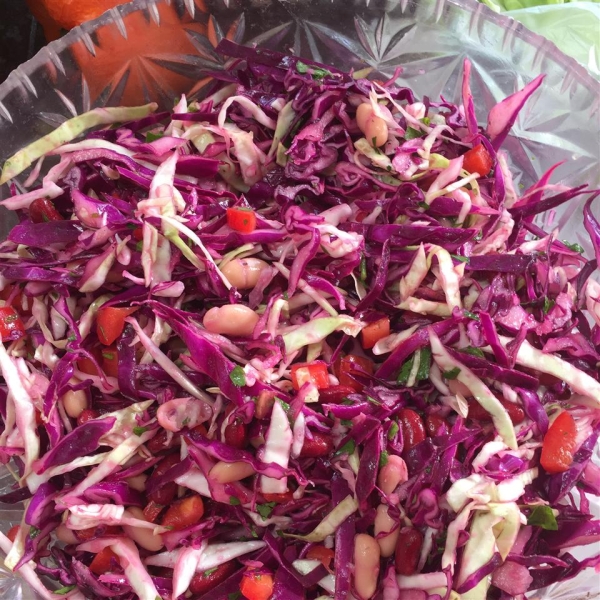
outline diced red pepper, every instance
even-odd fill
[[[373,348],[378,341],[390,335],[390,321],[388,317],[384,317],[369,324],[361,331],[362,341],[362,345],[364,349],[368,349]]]
[[[25,335],[25,329],[22,321],[16,310],[11,306],[0,307],[0,340],[3,342],[11,341],[19,339]]]
[[[175,497],[177,493],[177,484],[171,481],[147,494],[149,500],[161,505],[168,505]],[[152,473],[150,476],[149,481],[160,477],[174,466],[180,462],[180,457],[178,452],[176,452],[168,455],[156,464]]]
[[[14,542],[19,531],[19,525],[13,525],[9,530],[6,535],[7,538],[12,542]]]
[[[239,417],[235,417],[225,428],[224,433],[224,441],[226,444],[235,448],[242,449],[248,445],[248,433],[247,428],[243,421]]]
[[[136,311],[138,307],[108,307],[104,308],[100,308],[97,314],[96,321],[96,329],[99,341],[104,345],[109,346],[115,342],[123,332],[125,325],[125,319]]]
[[[244,575],[240,584],[240,590],[243,596],[248,600],[269,600],[269,599],[273,593],[274,584],[272,575],[262,572],[248,571]]]
[[[118,556],[113,552],[111,548],[107,546],[102,550],[96,554],[89,567],[91,572],[97,575],[101,575],[107,572],[112,568],[113,560],[118,564]]]
[[[210,591],[227,579],[238,569],[238,564],[235,560],[231,560],[219,565],[215,568],[210,569],[204,572],[195,574],[190,584],[189,589],[191,593],[197,595],[204,594]]]
[[[268,493],[262,494],[266,502],[274,502],[280,504],[284,504],[293,500],[293,492],[288,490],[287,492],[281,493]]]
[[[138,241],[142,241],[143,239],[143,228],[141,227],[137,227],[139,228],[135,228],[132,232],[132,236],[134,240]]]
[[[400,411],[398,415],[400,427],[402,432],[404,446],[403,451],[405,452],[415,447],[416,445],[425,440],[426,436],[425,428],[422,419],[419,414],[412,410],[405,408]]]
[[[464,153],[463,169],[471,173],[477,172],[480,176],[484,177],[488,175],[492,168],[493,164],[492,158],[486,148],[481,143]]]
[[[153,501],[150,501],[143,510],[143,513],[146,520],[150,522],[155,523],[165,507],[164,506]]]
[[[310,560],[319,560],[323,565],[327,569],[332,572],[333,561],[335,557],[335,553],[333,549],[327,548],[322,545],[315,545],[310,548],[306,554],[306,558]]]
[[[78,425],[81,425],[91,420],[98,418],[100,414],[99,412],[93,409],[84,409],[77,418]]]
[[[316,386],[319,390],[329,387],[329,378],[326,363],[319,361],[311,363],[299,363],[291,366],[291,371],[292,383],[295,390],[299,390],[305,383],[311,383]]]
[[[353,374],[359,375],[363,372],[371,375],[374,371],[374,364],[370,359],[351,354],[349,354],[338,360],[334,366],[334,371],[338,378],[340,385],[346,386],[351,388],[357,392],[361,392],[365,386],[360,383],[354,378]]]
[[[32,202],[29,208],[29,213],[31,220],[35,223],[42,223],[52,221],[65,220],[56,209],[52,201],[45,198],[38,198]]]
[[[178,531],[199,523],[204,513],[204,505],[201,497],[197,493],[174,502],[168,509],[162,519],[162,525]]]
[[[232,230],[242,233],[252,233],[256,228],[256,214],[252,209],[241,207],[227,208],[227,223]]]
[[[117,378],[118,376],[118,354],[116,346],[112,345],[102,350],[102,367],[106,375]]]
[[[553,422],[549,428],[544,438],[540,462],[545,471],[552,474],[564,472],[572,465],[576,442],[577,428],[574,419],[567,411],[563,411]]]

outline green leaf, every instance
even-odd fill
[[[558,530],[558,525],[552,509],[548,506],[540,506],[535,507],[532,511],[527,520],[528,525],[538,526],[544,529],[554,531]]]
[[[410,140],[422,137],[425,135],[425,132],[415,129],[409,126],[406,130],[405,135],[405,140]]]
[[[397,422],[393,421],[389,429],[387,434],[388,440],[392,440],[397,434],[399,430],[399,426],[398,426]]]
[[[356,446],[354,440],[351,439],[347,442],[340,448],[334,453],[334,456],[338,456],[340,455],[347,454],[349,455],[354,453]]]
[[[351,427],[353,426],[353,422],[351,420],[343,419],[339,421],[343,426],[347,427]]]
[[[584,250],[582,246],[577,243],[571,243],[563,240],[563,244],[569,248],[571,250],[578,253],[583,254]]]
[[[137,242],[135,247],[136,249],[136,251],[142,252],[143,248],[143,240],[141,240]]]
[[[246,385],[245,371],[241,366],[237,365],[230,373],[230,379],[236,387],[241,387]]]
[[[414,355],[412,355],[411,358],[402,365],[400,372],[397,378],[397,384],[406,384],[410,375],[413,366],[414,360]]]
[[[366,256],[362,253],[360,264],[360,281],[365,282],[367,278],[367,269]]]
[[[444,377],[449,380],[453,380],[457,378],[461,371],[460,368],[456,367],[448,371],[444,371],[443,374]]]
[[[309,68],[306,64],[300,61],[297,61],[296,65],[296,69],[298,73],[302,74],[306,74],[308,72]]]
[[[544,314],[548,314],[549,311],[554,307],[555,303],[555,301],[548,298],[548,296],[544,296],[544,301],[543,310]]]
[[[230,505],[235,506],[241,505],[241,501],[236,497],[235,496],[231,496],[229,500]]]
[[[276,506],[276,502],[268,502],[264,504],[257,504],[257,510],[263,520],[266,520],[271,514]]]
[[[478,321],[480,320],[479,316],[476,314],[467,310],[463,310],[463,315],[473,320]]]
[[[236,592],[229,593],[227,597],[228,599],[229,600],[237,600],[241,598],[241,593],[240,591],[236,591]]]
[[[451,257],[456,260],[460,262],[468,263],[470,259],[469,258],[469,257],[459,255],[451,254]]]
[[[420,359],[419,366],[416,378],[418,381],[425,380],[429,378],[430,367],[431,363],[431,349],[428,345],[420,350]]]
[[[317,67],[307,65],[299,60],[296,64],[296,68],[297,72],[301,74],[305,74],[310,71],[311,75],[314,80],[319,80],[323,79],[326,75],[332,75],[331,71]]]
[[[215,567],[203,572],[202,576],[204,577],[208,577],[212,574],[216,572],[218,569],[218,567]]]
[[[66,586],[62,587],[57,590],[54,591],[54,593],[60,595],[64,595],[76,588],[76,585],[69,585],[71,586]]]
[[[114,360],[115,356],[116,355],[112,352],[103,351],[102,353],[102,357],[107,360]]]
[[[40,534],[41,530],[33,526],[30,528],[29,537],[32,539],[36,538],[39,534]]]
[[[428,117],[423,117],[423,118],[419,120],[424,124],[428,126],[430,125],[431,119]]]
[[[388,462],[389,458],[389,453],[385,450],[381,453],[379,461],[379,468],[383,468]]]
[[[133,428],[133,433],[138,436],[140,436],[148,430],[148,427],[137,426]]]
[[[382,404],[382,403],[375,399],[369,396],[367,396],[367,401],[377,406],[381,406]]]
[[[485,358],[485,355],[481,349],[476,347],[468,346],[469,347],[461,348],[459,351],[464,353],[467,354],[481,358]]]

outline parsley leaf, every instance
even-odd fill
[[[419,138],[425,135],[422,131],[415,129],[409,126],[406,130],[404,138],[406,139],[404,140],[410,140],[414,139]]]
[[[469,347],[461,348],[459,351],[466,354],[481,358],[485,358],[485,355],[481,349],[476,347],[468,346]]]
[[[235,496],[231,496],[229,500],[230,505],[235,506],[241,505],[241,501],[236,497]]]
[[[77,586],[73,585],[69,585],[71,586],[66,586],[59,588],[60,589],[54,591],[54,593],[60,595],[64,595],[73,590]]]
[[[257,510],[263,520],[266,520],[271,514],[276,506],[276,502],[268,502],[264,504],[257,504]]]
[[[379,462],[379,468],[381,468],[385,466],[388,462],[389,458],[389,453],[385,450],[381,452]]]
[[[148,430],[148,428],[147,427],[137,426],[133,428],[133,433],[138,436],[140,436]]]
[[[582,254],[584,253],[584,250],[582,246],[577,243],[571,243],[563,240],[563,244],[568,248],[573,251]]]
[[[394,421],[393,420],[387,434],[388,440],[392,440],[397,434],[399,430],[399,428],[398,424]]]
[[[237,365],[230,373],[230,379],[236,387],[241,387],[246,385],[245,371],[241,366]]]
[[[535,507],[527,519],[527,525],[538,526],[544,529],[554,531],[558,530],[558,525],[552,509],[548,506],[544,506],[540,505]]]
[[[347,454],[349,455],[354,453],[356,445],[355,444],[354,440],[351,439],[347,442],[340,448],[335,452],[334,456],[338,456],[343,454]]]
[[[420,361],[418,370],[416,378],[418,381],[425,380],[429,378],[430,367],[431,363],[431,349],[428,345],[420,350]]]
[[[443,374],[444,377],[449,380],[453,380],[457,378],[461,370],[457,367],[454,368],[448,371],[445,371]]]
[[[146,143],[149,143],[159,139],[163,137],[164,136],[164,132],[159,133],[147,132],[146,135],[145,139]]]

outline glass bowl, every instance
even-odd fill
[[[294,53],[345,69],[370,67],[389,78],[400,64],[403,68],[398,81],[412,88],[417,95],[459,101],[463,60],[467,56],[473,64],[472,84],[478,117],[482,122],[492,105],[544,72],[544,84],[528,102],[505,145],[521,185],[528,186],[553,164],[565,161],[556,171],[556,181],[572,184],[586,182],[596,187],[600,182],[599,162],[600,104],[600,83],[573,59],[560,52],[555,45],[511,19],[497,14],[473,0],[139,0],[111,10],[45,47],[34,58],[16,69],[0,87],[0,162],[71,117],[97,106],[142,104],[152,100],[169,109],[179,94],[199,95],[210,80],[209,72],[227,67],[213,49],[222,38]],[[576,579],[530,595],[537,600],[599,598],[597,575],[590,569]],[[565,238],[591,249],[582,226],[581,206],[574,210],[570,203],[568,214],[560,213],[553,218]],[[0,597],[12,600],[31,600],[37,596],[18,579],[0,568]],[[0,507],[0,529],[5,531],[20,519],[18,507]],[[0,240],[12,225],[12,215],[0,211]],[[0,489],[7,490],[11,480],[6,471],[0,470]],[[20,189],[27,172],[13,182]],[[0,199],[8,195],[8,186],[0,187]]]

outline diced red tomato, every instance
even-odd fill
[[[312,383],[319,389],[323,389],[329,387],[329,380],[326,363],[320,361],[316,361],[312,363],[299,363],[291,366],[291,371],[292,383],[295,390],[299,390],[305,383]]]
[[[388,317],[384,317],[369,324],[361,331],[362,341],[362,345],[364,349],[368,349],[373,348],[378,341],[390,335],[390,321]]]
[[[485,410],[473,397],[468,400],[468,417],[476,421],[485,422],[491,422],[492,420],[490,413]],[[525,417],[525,413],[521,407],[513,402],[509,402],[503,399],[499,399],[499,401],[506,410],[513,424],[518,424],[524,421]]]
[[[177,484],[172,481],[148,493],[148,499],[160,505],[168,505],[175,497],[177,493]],[[180,457],[178,452],[176,452],[168,455],[156,464],[152,473],[150,476],[149,481],[160,477],[161,476],[174,466],[180,462]]]
[[[345,398],[349,395],[355,393],[355,389],[349,386],[343,385],[336,385],[320,390],[319,395],[319,400],[321,403],[338,404],[344,401]]]
[[[142,241],[143,239],[143,229],[142,227],[138,227],[132,231],[132,237],[137,241]]]
[[[165,506],[152,501],[150,501],[143,510],[143,513],[146,520],[150,522],[155,523],[159,516],[162,512]]]
[[[338,378],[340,385],[350,387],[356,392],[360,392],[364,389],[363,385],[353,378],[353,372],[358,375],[362,372],[369,374],[374,373],[374,363],[369,359],[355,355],[349,354],[338,360],[334,366],[334,371]]]
[[[92,360],[86,356],[78,359],[77,362],[77,368],[81,371],[86,374],[97,376],[99,375],[98,370]],[[95,347],[88,350],[100,365],[102,364],[102,351],[100,347]]]
[[[255,404],[255,411],[254,416],[258,419],[264,419],[270,415],[274,404],[276,395],[274,391],[268,390],[262,390],[256,399]]]
[[[289,502],[293,500],[293,492],[288,490],[287,492],[281,493],[268,493],[262,494],[266,502],[274,502],[279,504],[283,504]]]
[[[468,151],[464,154],[463,169],[471,173],[477,172],[482,177],[487,176],[491,170],[493,165],[493,160],[486,148],[481,143]]]
[[[18,310],[22,312],[29,312],[27,311],[22,311],[23,296],[22,292],[19,288],[12,285],[6,285],[0,293],[0,298],[6,302],[7,306],[11,306]]]
[[[328,435],[320,432],[312,432],[312,438],[306,436],[300,453],[300,457],[309,457],[313,458],[325,456],[332,452],[334,445],[332,438]]]
[[[415,447],[416,445],[425,440],[426,436],[425,428],[422,419],[419,414],[412,410],[405,408],[400,411],[398,416],[403,438],[403,442],[404,446],[403,451],[405,452]]]
[[[138,307],[108,307],[104,308],[100,308],[97,314],[96,321],[96,329],[99,341],[104,345],[109,346],[115,342],[122,333],[125,326],[125,319],[136,311]]]
[[[418,565],[423,541],[423,535],[419,530],[412,527],[406,527],[400,530],[395,551],[395,559],[396,573],[400,575],[411,575],[415,573]]]
[[[44,198],[38,198],[32,202],[29,208],[29,213],[31,220],[35,223],[42,223],[52,221],[64,220],[63,218],[57,210],[51,200]]]
[[[439,435],[445,435],[449,433],[449,428],[444,418],[437,414],[433,413],[428,415],[425,420],[425,427],[427,434],[431,437],[435,437]]]
[[[81,425],[91,420],[95,419],[99,417],[99,412],[95,410],[91,409],[84,409],[78,417],[77,420],[78,425]]]
[[[101,575],[107,572],[112,568],[113,560],[118,564],[118,556],[113,552],[111,548],[107,546],[102,550],[96,554],[89,567],[91,572],[97,575]]]
[[[25,329],[22,321],[16,310],[11,306],[0,307],[0,340],[3,342],[11,341],[19,339],[25,335]]]
[[[256,228],[256,215],[253,209],[241,207],[227,208],[227,222],[230,228],[241,233],[252,233]]]
[[[552,474],[559,473],[566,471],[572,465],[576,439],[577,429],[574,419],[567,411],[563,411],[554,421],[548,430],[544,438],[540,462],[545,471]]]
[[[332,564],[335,557],[335,553],[333,549],[327,548],[322,545],[315,545],[310,548],[306,554],[306,558],[310,560],[319,560],[331,573],[332,569]]]
[[[106,375],[117,378],[118,376],[118,354],[116,346],[112,345],[102,350],[102,367]]]
[[[7,538],[12,542],[14,542],[19,531],[19,525],[13,525],[9,530],[6,535]]]
[[[203,594],[209,592],[231,576],[238,568],[238,563],[232,560],[219,565],[215,568],[206,571],[202,573],[195,574],[190,584],[189,589],[195,595]]]
[[[273,592],[274,583],[272,575],[261,572],[248,571],[244,576],[240,584],[240,590],[243,596],[248,600],[269,600]]]
[[[151,454],[155,455],[169,448],[174,444],[167,445],[168,435],[167,430],[161,429],[157,434],[146,443],[146,447]],[[179,438],[176,434],[173,438],[179,440]]]
[[[182,530],[198,523],[201,519],[204,513],[204,506],[201,496],[194,494],[176,502],[169,507],[162,519],[162,525],[166,527],[170,527],[176,530]]]

